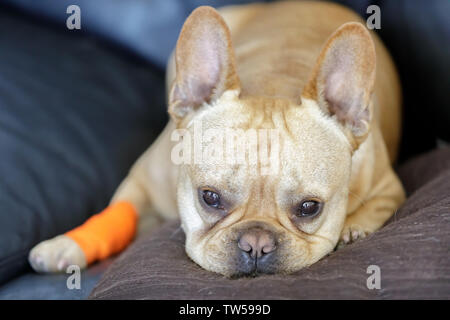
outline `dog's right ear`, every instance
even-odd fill
[[[176,69],[176,76],[169,95],[169,113],[174,120],[178,121],[205,103],[209,103],[218,98],[227,90],[238,90],[240,86],[236,71],[234,54],[231,42],[230,32],[224,20],[216,10],[207,6],[203,6],[194,10],[187,19],[182,29],[177,43],[175,55]]]
[[[337,120],[343,127],[355,149],[362,143],[369,133],[372,116],[371,96],[374,88],[376,67],[376,54],[374,45],[369,32],[364,25],[354,22],[349,22],[344,24],[334,32],[325,44],[312,72],[310,80],[302,93],[302,97],[316,100],[323,111]]]

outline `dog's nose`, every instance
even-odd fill
[[[253,259],[259,259],[268,254],[276,250],[276,243],[274,235],[270,232],[259,228],[255,228],[249,230],[242,234],[238,241],[238,246],[242,251],[247,253]]]

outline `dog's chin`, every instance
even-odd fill
[[[216,273],[230,279],[247,278],[254,278],[263,275],[271,275],[281,273],[286,273],[275,269],[271,270],[261,270],[255,267],[242,268],[242,267],[235,268],[235,267],[226,268],[216,267],[221,264],[219,263],[212,265],[210,264],[206,265],[202,265],[197,263],[199,266],[208,271]]]
[[[282,256],[276,255],[272,257],[268,256],[266,261],[261,261],[260,263],[253,261],[248,261],[244,260],[240,257],[240,253],[232,254],[221,252],[220,256],[225,258],[220,260],[216,251],[211,253],[205,252],[201,256],[188,254],[193,261],[202,268],[208,271],[223,275],[224,277],[232,279],[245,278],[252,278],[265,275],[284,274],[290,274],[298,271],[305,267],[309,266],[312,262],[307,261],[304,256],[299,256],[295,264],[288,264],[296,259],[285,255]]]
[[[226,263],[222,262],[203,264],[196,262],[199,266],[208,271],[220,274],[225,277],[231,279],[248,278],[252,278],[269,275],[274,275],[279,274],[286,275],[294,273],[301,270],[309,265],[309,263],[306,263],[302,266],[288,267],[290,266],[276,266],[268,268],[259,268],[256,266],[235,266],[223,267]]]

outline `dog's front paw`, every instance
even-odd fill
[[[342,232],[341,233],[340,240],[338,244],[338,248],[340,248],[344,246],[357,241],[357,240],[365,238],[369,233],[370,232],[363,230],[361,227],[354,225],[350,226],[345,226]]]
[[[47,273],[50,272],[65,272],[67,267],[71,265],[78,265],[81,269],[86,267],[87,264],[85,256],[82,250],[76,242],[70,238],[64,235],[61,235],[54,238],[42,242],[37,245],[30,251],[28,259],[30,264],[35,271]]]

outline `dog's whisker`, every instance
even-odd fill
[[[169,238],[172,239],[173,239],[173,237],[177,235],[182,229],[181,226],[179,227],[173,231]]]

